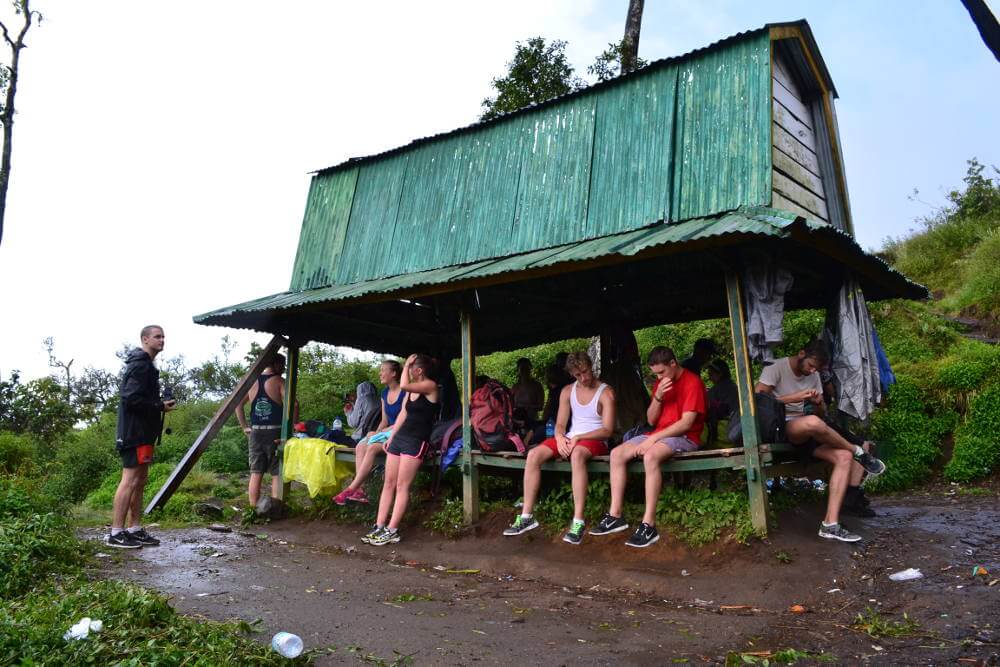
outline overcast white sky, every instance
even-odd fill
[[[568,40],[568,52],[580,75],[607,43],[621,39],[627,0],[469,2],[173,1],[169,2],[34,0],[46,20],[32,31],[23,57],[14,143],[14,167],[0,257],[0,375],[19,368],[27,378],[48,374],[41,339],[53,335],[59,355],[82,365],[117,367],[114,352],[146,323],[161,323],[167,331],[167,356],[183,353],[192,364],[211,355],[227,332],[246,345],[251,335],[193,325],[191,315],[287,289],[311,170],[475,121],[492,77],[503,74],[515,41],[537,35]],[[808,18],[841,96],[838,110],[856,229],[864,247],[879,247],[884,236],[904,233],[927,208],[906,198],[915,186],[931,203],[942,203],[944,186],[960,185],[967,157],[1000,164],[1000,67],[985,48],[959,0],[822,2],[647,0],[639,54],[649,60],[676,55],[767,22]]]

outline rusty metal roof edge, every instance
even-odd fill
[[[519,115],[524,115],[562,102],[575,97],[581,97],[599,90],[617,85],[623,81],[641,77],[663,68],[750,38],[770,30],[772,27],[795,26],[801,27],[813,52],[818,55],[818,50],[806,19],[790,22],[768,23],[761,27],[737,33],[685,53],[652,61],[643,67],[628,73],[619,75],[605,81],[596,82],[584,88],[509,112],[488,120],[475,122],[458,128],[416,139],[406,144],[377,153],[349,158],[339,163],[307,172],[313,174],[322,174],[385,158],[395,154],[419,147],[423,144],[477,130]],[[821,57],[819,61],[824,73],[829,78]]]

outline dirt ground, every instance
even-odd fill
[[[826,655],[825,664],[999,664],[1000,655],[1000,503],[997,496],[963,496],[945,488],[875,500],[880,517],[847,524],[867,539],[855,546],[817,538],[820,507],[800,507],[783,514],[767,542],[693,551],[668,538],[643,551],[624,547],[625,533],[601,538],[587,536],[582,546],[571,546],[537,531],[512,539],[498,535],[505,517],[487,517],[474,534],[452,542],[413,528],[395,548],[362,545],[357,527],[294,519],[221,535],[204,528],[160,531],[162,546],[103,557],[105,576],[134,580],[169,594],[180,612],[214,618],[262,619],[261,640],[282,629],[302,635],[307,648],[317,649],[317,664],[617,664],[724,663],[729,653],[746,653],[750,662],[784,648]],[[856,627],[858,614],[870,609],[873,623],[909,624],[900,636],[870,636]],[[893,583],[887,575],[909,567],[920,568],[923,579]],[[973,566],[983,566],[989,574],[973,576]],[[802,605],[804,613],[790,611],[791,605]]]

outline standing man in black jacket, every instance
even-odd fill
[[[162,327],[150,324],[141,330],[141,348],[136,348],[128,355],[121,383],[118,413],[116,446],[123,462],[122,478],[114,497],[112,527],[106,541],[107,546],[130,549],[158,545],[160,541],[143,530],[140,521],[144,488],[147,480],[149,465],[153,459],[153,448],[160,434],[163,413],[173,409],[176,401],[160,399],[159,373],[152,361],[164,348],[164,333]],[[130,520],[126,531],[126,515]]]

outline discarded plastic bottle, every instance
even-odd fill
[[[545,432],[546,438],[550,438],[554,437],[555,431],[555,425],[554,420],[550,419],[546,422]]]
[[[273,636],[271,644],[273,649],[285,658],[294,658],[299,656],[303,650],[303,642],[301,638],[294,634],[286,632],[278,632]]]

